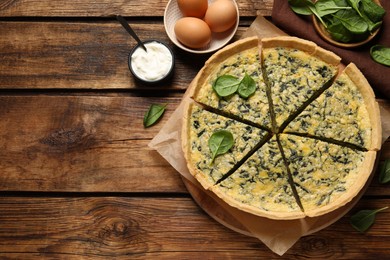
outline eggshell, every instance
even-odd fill
[[[208,7],[208,0],[177,0],[177,3],[179,8],[183,15],[184,16],[203,18],[205,14]]]
[[[174,30],[177,39],[184,45],[190,48],[194,48],[195,49],[204,47],[210,42],[211,38],[211,31],[207,24],[202,20],[198,18],[192,17],[185,17],[178,20],[175,25]]]
[[[212,32],[221,32],[225,31],[229,29],[236,23],[237,17],[237,12],[235,6],[231,0],[218,0],[212,3],[207,10],[204,19],[209,26]]]

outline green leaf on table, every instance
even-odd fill
[[[382,165],[381,164],[380,170],[379,177],[379,181],[382,185],[383,184],[390,182],[390,159],[386,159]]]
[[[314,4],[309,0],[290,0],[288,1],[291,9],[296,13],[302,15],[311,15],[312,13],[311,9],[308,7],[310,6],[314,7]]]
[[[374,61],[376,61],[376,62],[386,66],[390,66],[390,48],[380,45],[373,45],[370,50],[370,54]]]
[[[256,83],[252,77],[250,77],[246,72],[244,77],[239,84],[238,88],[238,92],[239,96],[245,99],[249,98],[249,97],[255,93],[256,89]]]
[[[339,10],[346,9],[352,9],[352,7],[348,6],[347,7],[343,6],[339,6],[332,0],[321,0],[323,1],[318,1],[315,3],[315,7],[318,14],[323,17],[324,16],[334,13],[335,13]]]
[[[209,147],[212,154],[212,158],[211,163],[213,163],[216,157],[217,156],[225,153],[229,151],[230,149],[234,144],[234,140],[233,136],[229,131],[225,130],[220,130],[215,132],[211,135],[211,136],[208,142]]]
[[[359,5],[361,1],[362,0],[347,0],[350,5],[359,15],[359,16],[363,17],[362,16],[359,9]]]
[[[221,97],[226,97],[233,94],[237,91],[240,81],[238,78],[231,75],[223,75],[219,77],[218,77],[214,83],[213,86],[214,91]]]
[[[384,210],[388,208],[389,207],[385,207],[380,209],[374,210],[362,210],[353,215],[350,220],[351,225],[358,231],[363,233],[364,232],[370,228],[375,221],[375,217],[377,213]]]
[[[377,23],[382,21],[383,18],[386,13],[385,9],[378,5],[374,2],[371,0],[361,0],[361,8],[362,12],[360,12],[364,15],[365,14],[373,23]]]
[[[362,34],[367,32],[368,30],[368,26],[364,19],[358,15],[357,14],[354,10],[340,10],[335,14],[333,16],[334,18],[339,20],[345,27],[346,29],[355,34]]]
[[[161,117],[165,111],[166,105],[152,104],[147,111],[144,116],[143,124],[145,128],[149,127],[155,124]]]

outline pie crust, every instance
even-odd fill
[[[190,173],[194,176],[206,190],[210,190],[230,205],[242,210],[256,215],[273,219],[295,219],[319,216],[330,212],[344,205],[355,197],[363,187],[367,181],[374,167],[376,156],[376,151],[380,150],[381,134],[381,125],[378,105],[373,92],[369,84],[363,75],[355,65],[351,64],[346,67],[345,73],[355,84],[362,95],[370,117],[371,137],[372,142],[368,150],[362,149],[358,151],[364,154],[364,160],[356,170],[359,177],[347,188],[345,192],[334,201],[316,208],[305,210],[301,205],[301,211],[284,212],[264,210],[259,210],[236,199],[221,191],[217,186],[241,169],[250,158],[266,144],[266,142],[275,136],[279,140],[278,135],[286,135],[265,127],[263,128],[255,123],[246,121],[238,117],[226,113],[217,108],[211,108],[204,105],[196,103],[196,98],[209,79],[210,75],[227,59],[249,49],[258,47],[260,52],[264,48],[271,48],[276,47],[297,49],[310,54],[310,55],[337,67],[340,63],[340,58],[333,53],[318,47],[315,43],[294,37],[284,36],[269,38],[260,40],[256,37],[252,37],[237,41],[212,55],[199,72],[191,84],[190,88],[191,105],[186,106],[183,120],[182,137],[182,145],[184,153]],[[258,143],[252,147],[250,151],[240,159],[234,167],[213,184],[206,180],[195,166],[192,159],[190,140],[190,134],[192,125],[189,123],[192,116],[192,106],[197,106],[201,109],[207,110],[211,113],[222,115],[253,127],[259,127],[268,131],[268,138],[265,142],[263,137],[259,138]],[[284,158],[284,164],[288,170],[285,174],[289,176],[289,184],[294,192],[294,196],[298,196],[287,158],[281,152]],[[348,147],[348,149],[360,149],[355,147],[351,147],[346,143],[329,141],[332,145],[336,145]],[[320,91],[323,91],[330,86],[326,86]],[[318,138],[315,136],[305,137],[308,138]],[[281,143],[279,141],[279,147],[282,151]],[[349,160],[357,160],[354,158],[347,158]],[[339,174],[337,170],[333,174]],[[309,100],[308,103],[312,102],[314,100]],[[273,99],[269,95],[268,99]],[[272,173],[272,168],[268,170]],[[322,94],[319,93],[315,98]]]

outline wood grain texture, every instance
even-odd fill
[[[185,189],[176,171],[156,152],[147,147],[150,140],[159,130],[179,103],[179,98],[121,97],[53,96],[9,96],[0,98],[0,140],[0,155],[1,159],[0,168],[0,190],[47,191],[77,191],[81,192],[96,191],[123,192],[183,192]],[[166,114],[157,125],[145,130],[143,126],[143,116],[151,103],[168,103]],[[143,184],[148,179],[148,185]]]
[[[154,256],[162,259],[203,257],[234,258],[256,257],[258,260],[264,257],[275,258],[277,257],[257,239],[233,232],[211,219],[197,207],[190,198],[101,197],[91,198],[34,198],[2,197],[0,203],[0,256],[30,258],[38,258],[44,256],[69,258],[84,257],[94,258],[117,257],[127,257],[133,259],[149,259]],[[388,245],[390,237],[386,230],[390,230],[390,210],[377,214],[376,224],[365,234],[357,233],[349,224],[349,214],[331,226],[315,234],[302,238],[284,255],[283,259],[315,257],[333,259],[369,259],[374,255],[379,259],[386,259],[390,252]],[[352,212],[362,208],[377,208],[389,205],[390,199],[374,200],[363,200]]]
[[[128,53],[137,44],[121,26],[117,21],[99,23],[57,22],[0,22],[0,85],[0,89],[135,89],[148,87],[135,81],[128,68]],[[166,34],[162,23],[156,24],[138,24],[132,25],[141,39],[156,39],[168,43],[173,49],[176,55],[175,60],[176,64],[173,80],[159,86],[159,88],[181,90],[186,89],[190,82],[210,55],[197,55],[186,53],[172,44]],[[240,27],[233,41],[239,39],[246,29],[245,27]]]
[[[168,0],[162,0],[158,1],[150,0],[146,0],[141,2],[134,0],[113,0],[115,1],[103,0],[96,1],[90,0],[85,0],[81,1],[75,0],[64,1],[58,0],[46,0],[42,1],[34,0],[4,0],[0,2],[0,16],[7,17],[14,16],[18,16],[63,17],[105,17],[117,14],[125,16],[139,17],[150,16],[163,16]],[[258,14],[266,16],[270,15],[272,10],[273,0],[236,0],[239,7],[241,16],[254,16]]]
[[[281,258],[273,253],[257,239],[239,234],[226,228],[213,220],[194,203],[183,184],[180,176],[158,153],[147,146],[178,105],[186,88],[210,55],[192,55],[172,46],[164,30],[162,16],[168,0],[157,1],[113,0],[68,0],[0,0],[0,225],[0,259],[240,259],[303,259],[310,258],[325,259],[386,259],[390,254],[389,244],[390,210],[378,214],[376,224],[365,234],[356,233],[349,224],[349,214],[327,229],[303,238]],[[127,68],[127,54],[136,43],[113,18],[116,13],[126,17],[141,39],[157,39],[169,43],[176,55],[176,67],[173,80],[157,87],[146,86],[134,81]],[[235,40],[239,39],[257,15],[270,16],[274,0],[237,0],[240,10],[241,22]],[[377,171],[371,186],[352,213],[359,209],[384,207],[390,205],[388,185],[379,184]],[[141,126],[144,114],[151,103],[168,103],[167,112],[156,126],[146,129]],[[390,139],[382,150],[381,160],[390,159]]]

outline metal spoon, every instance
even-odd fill
[[[116,18],[126,30],[137,42],[147,53],[147,50],[144,44],[143,43],[136,34],[135,32],[130,26],[124,18],[120,15],[116,15]]]

